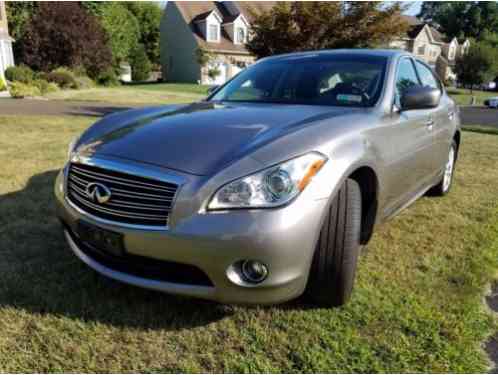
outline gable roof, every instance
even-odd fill
[[[251,8],[256,12],[266,11],[271,9],[275,4],[275,2],[249,1],[243,2],[234,1],[230,2],[208,1],[178,1],[174,2],[185,21],[191,29],[199,46],[211,51],[232,52],[236,53],[249,54],[243,45],[234,44],[223,28],[221,28],[220,42],[207,42],[203,37],[198,25],[196,23],[208,17],[214,10],[219,15],[223,23],[228,23],[233,22],[241,13],[250,24],[252,20]],[[230,3],[230,11],[228,5],[223,3]],[[173,2],[169,0],[168,5]]]
[[[407,32],[407,37],[411,39],[415,39],[426,26],[427,26],[432,37],[435,43],[446,43],[446,36],[433,27],[426,23],[425,23],[416,17],[412,16],[402,15],[403,20],[409,24],[410,26]]]

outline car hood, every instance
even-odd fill
[[[203,102],[182,106],[171,106],[151,108],[121,112],[106,117],[97,123],[84,133],[77,144],[76,151],[81,154],[110,156],[152,164],[196,175],[207,175],[248,154],[256,148],[288,133],[317,121],[334,118],[365,109],[295,105],[253,104],[224,104],[209,102]]]

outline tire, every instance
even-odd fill
[[[450,192],[453,180],[453,177],[456,163],[458,148],[456,143],[453,139],[450,149],[447,162],[445,166],[445,170],[440,182],[429,190],[428,195],[433,196],[445,196]],[[450,158],[452,157],[451,164],[450,168]]]
[[[358,182],[348,178],[343,184],[332,202],[329,208],[321,230],[319,239],[316,246],[309,275],[306,294],[312,301],[321,306],[336,307],[345,304],[349,299],[352,292],[360,249],[361,215],[362,198]]]

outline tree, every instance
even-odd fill
[[[473,87],[493,80],[496,76],[498,71],[498,67],[497,63],[498,59],[498,54],[496,50],[488,44],[480,42],[482,43],[472,43],[468,51],[464,55],[457,58],[455,66],[455,72],[457,75],[458,79],[464,86],[469,87],[472,94]]]
[[[160,24],[162,13],[158,3],[150,2],[125,2],[124,4],[135,17],[137,19],[139,27],[139,43],[143,44],[147,56],[151,63],[157,66],[160,64],[160,52],[159,48],[160,36]]]
[[[401,17],[402,6],[398,3],[364,2],[280,2],[269,11],[257,13],[253,12],[252,32],[253,36],[246,45],[247,49],[258,57],[262,57],[280,53],[331,48],[340,48],[373,47],[383,45],[406,32],[408,25]]]
[[[125,5],[120,2],[111,1],[109,2],[82,2],[81,5],[90,13],[98,18],[108,37],[113,58],[116,68],[122,62],[127,61],[139,42],[139,25],[137,20],[133,14],[129,11]]]
[[[429,23],[450,38],[457,37],[457,38],[470,37],[480,40],[485,33],[494,33],[498,28],[498,4],[495,2],[481,1],[483,2],[458,2],[424,2],[419,13],[419,17],[424,21]]]
[[[90,76],[94,77],[111,65],[111,53],[107,46],[105,33],[95,18],[83,10],[78,3],[66,2],[41,2],[26,27],[22,39],[22,61],[35,70],[49,71],[60,66],[73,67],[83,66]]]
[[[150,75],[151,69],[151,64],[146,53],[145,46],[139,43],[132,53],[130,60],[132,71],[132,77],[133,81],[144,81],[148,79]]]
[[[38,3],[30,1],[25,2],[15,1],[6,2],[6,8],[9,31],[10,35],[13,37],[15,41],[13,45],[14,53],[16,56],[20,56],[22,53],[22,45],[21,41],[24,34],[25,28],[32,15],[36,10],[38,6]]]

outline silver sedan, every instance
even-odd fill
[[[393,216],[424,194],[445,195],[450,189],[461,138],[458,110],[438,78],[425,63],[404,52],[369,50],[336,50],[282,55],[261,60],[212,92],[206,100],[191,104],[138,109],[110,115],[93,125],[70,145],[68,161],[55,182],[58,211],[70,249],[87,265],[103,275],[141,287],[230,303],[275,303],[290,300],[304,293],[319,305],[336,306],[346,303],[352,292],[357,261],[361,247],[370,240],[375,225]]]

